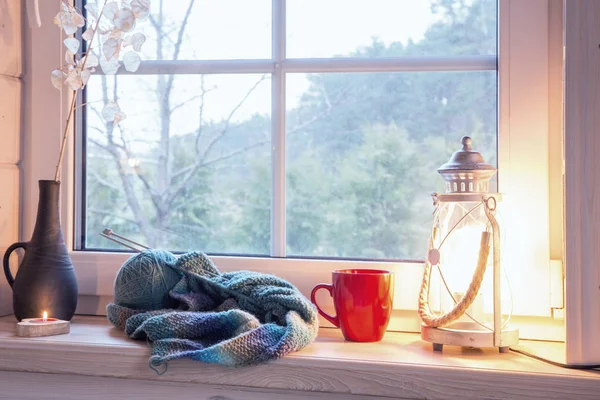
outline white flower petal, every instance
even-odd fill
[[[77,27],[81,27],[85,26],[85,20],[79,10],[75,8],[72,8],[71,13],[71,17],[73,22]]]
[[[85,21],[82,16],[77,9],[70,7],[66,2],[62,2],[62,8],[60,12],[56,15],[54,19],[54,23],[64,30],[67,35],[73,34],[77,31],[78,27],[82,27],[85,25]]]
[[[141,62],[140,56],[136,53],[132,51],[128,51],[130,52],[125,53],[123,57],[123,63],[126,70],[130,72],[136,72],[138,69]]]
[[[95,54],[91,53],[88,53],[85,57],[85,67],[88,68],[94,67],[98,66],[99,62],[98,58]]]
[[[65,34],[69,35],[74,34],[77,32],[77,28],[76,25],[69,23],[70,24],[65,24],[63,27]]]
[[[78,72],[77,70],[74,70],[70,72],[65,80],[65,83],[74,91],[82,88],[83,84],[81,76]]]
[[[133,12],[128,9],[124,8],[117,11],[114,15],[113,22],[116,28],[124,32],[128,32],[132,30],[135,26],[135,18]]]
[[[123,37],[123,33],[120,29],[116,28],[113,29],[107,33],[105,40],[112,39],[120,39]]]
[[[110,122],[114,122],[116,116],[120,111],[120,107],[114,101],[110,101],[105,104],[105,105],[101,113],[101,114],[105,121]]]
[[[96,4],[92,3],[87,3],[89,4],[86,4],[84,8],[85,8],[88,13],[95,18],[98,18],[98,9]]]
[[[75,38],[68,38],[63,41],[68,51],[72,54],[76,54],[79,50],[80,44],[79,40]]]
[[[138,19],[142,20],[146,18],[147,18],[150,13],[151,3],[150,5],[150,0],[132,0],[130,4],[134,15],[136,19]]]
[[[72,18],[70,13],[67,11],[61,11],[56,15],[54,19],[54,23],[64,30],[66,35],[70,35],[76,33],[77,27]]]
[[[115,13],[119,10],[119,5],[115,2],[109,2],[111,3],[106,4],[103,10],[103,15],[107,18],[112,21],[114,18]]]
[[[116,125],[127,117],[125,113],[121,111],[120,111],[116,113],[114,117],[113,124]]]
[[[61,30],[63,27],[63,20],[64,22],[66,18],[66,14],[65,11],[59,11],[56,15],[53,20],[54,24],[58,25]]]
[[[82,34],[82,38],[87,41],[90,41],[92,38],[94,34],[94,30],[90,27],[85,30],[86,31]]]
[[[115,59],[111,60],[107,60],[103,57],[100,57],[100,66],[102,70],[105,75],[112,75],[116,74],[116,73],[120,67],[120,63]]]
[[[54,70],[51,74],[51,82],[54,87],[58,89],[61,89],[64,82],[64,75],[62,71],[58,70]]]
[[[114,39],[109,39],[103,43],[103,47],[102,48],[105,59],[108,60],[114,59],[118,58],[120,50],[120,44],[118,40]]]
[[[134,51],[139,52],[141,51],[142,46],[145,42],[146,41],[146,37],[144,34],[140,33],[135,33],[131,38],[131,43],[133,46]]]
[[[83,70],[82,70],[80,75],[82,82],[82,86],[85,86],[87,83],[93,71],[90,69],[85,69]]]
[[[69,22],[69,6],[64,0],[61,4],[61,9],[54,18],[54,23],[60,27],[62,30],[64,26],[64,24]]]

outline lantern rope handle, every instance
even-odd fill
[[[490,250],[489,241],[490,232],[482,232],[477,265],[473,278],[466,292],[461,299],[450,311],[443,315],[437,316],[431,312],[428,300],[428,295],[430,287],[431,272],[432,266],[429,260],[426,261],[424,274],[419,297],[419,306],[418,311],[422,321],[427,325],[431,327],[441,327],[453,322],[462,316],[473,303],[480,289],[485,273]],[[433,250],[433,243],[430,238],[429,245],[429,250]]]

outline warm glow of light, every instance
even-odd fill
[[[478,260],[478,256],[482,232],[486,229],[481,226],[466,225],[456,229],[449,236],[441,251],[443,256],[442,265],[442,269],[447,272],[446,277],[448,283],[452,283],[451,288],[453,291],[464,292],[470,283]]]
[[[42,318],[43,322],[46,322],[48,318],[48,314],[45,310],[43,313],[43,317]]]
[[[458,302],[472,281],[478,260],[482,234],[485,230],[484,226],[479,224],[473,225],[469,224],[460,227],[453,231],[448,238],[442,250],[443,259],[442,266],[446,280],[453,295]],[[481,321],[484,321],[484,287],[482,286],[478,295],[474,302],[467,311],[472,316]],[[450,309],[454,306],[454,302],[446,295],[444,307]],[[466,316],[462,320],[469,321]],[[490,259],[488,256],[488,264]]]

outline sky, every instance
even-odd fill
[[[430,0],[287,0],[287,57],[292,58],[320,58],[345,55],[354,51],[359,47],[370,45],[374,36],[387,44],[395,41],[420,40],[427,28],[434,22],[436,17],[430,13]],[[197,0],[191,13],[179,59],[269,59],[271,55],[271,0]],[[255,75],[212,75],[205,78],[205,86],[214,90],[207,95],[204,110],[204,120],[216,121],[226,117],[261,76]],[[128,89],[122,100],[122,107],[129,119],[136,119],[142,124],[147,122],[146,107],[136,107],[141,98],[131,93],[138,88],[151,87],[156,78],[148,76],[120,77],[120,85]],[[269,114],[271,107],[271,90],[270,81],[266,80],[259,85],[245,103],[234,115],[233,121],[245,121],[254,113]],[[164,23],[174,32],[169,36],[174,39],[189,4],[189,0],[169,0],[164,2],[164,11],[168,18]],[[288,110],[294,108],[308,84],[304,74],[288,75],[286,102]],[[197,95],[199,86],[199,77],[181,76],[176,79],[177,90],[174,94],[174,103],[182,102]],[[194,129],[198,122],[189,116],[197,114],[198,101],[178,110],[183,117],[173,130],[173,134],[184,134]],[[142,59],[147,60],[156,58],[156,40],[154,28],[146,21],[138,24],[135,31],[145,33],[148,38],[142,52]],[[95,98],[93,91],[98,89],[97,78],[89,84],[89,98]],[[152,0],[153,12],[158,11],[160,0]],[[126,97],[136,97],[135,102],[127,101]]]

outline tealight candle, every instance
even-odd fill
[[[17,323],[17,335],[24,337],[36,337],[56,335],[70,333],[70,322],[61,320],[56,318],[48,318],[48,314],[44,310],[42,318],[35,318],[23,319],[21,322]]]

